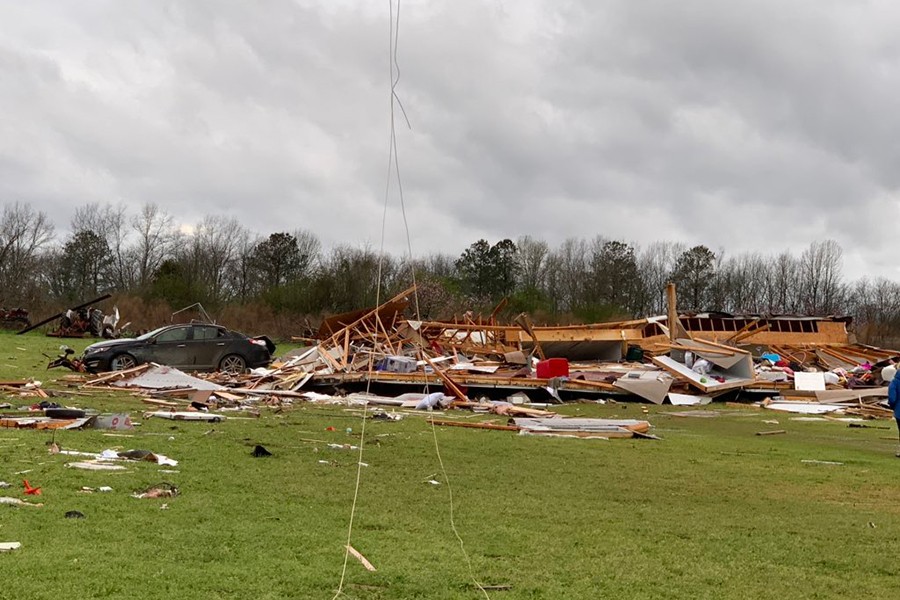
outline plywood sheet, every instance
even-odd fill
[[[629,377],[628,375],[621,377],[612,384],[616,387],[648,400],[656,404],[662,404],[672,384],[673,380],[670,376],[657,372],[650,372],[646,373],[641,373],[639,377]]]

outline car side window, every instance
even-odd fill
[[[189,328],[185,327],[181,327],[163,331],[156,338],[156,342],[175,342],[186,341],[188,337]]]
[[[218,327],[202,326],[195,326],[193,329],[193,340],[212,340],[220,337],[220,330]]]

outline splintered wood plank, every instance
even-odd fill
[[[738,335],[733,336],[730,340],[731,342],[736,344],[753,336],[768,331],[771,326],[768,323],[749,331],[744,332]]]
[[[732,335],[727,341],[729,342],[733,342],[740,336],[746,332],[750,330],[755,328],[759,324],[760,320],[759,318],[754,318]]]
[[[376,330],[376,334],[379,327],[385,336],[385,343],[388,347],[391,354],[396,355],[397,353],[391,341],[391,336],[385,327],[378,313],[375,314]]]
[[[326,362],[330,364],[332,368],[336,371],[343,371],[346,367],[338,363],[329,353],[327,348],[320,346],[319,349],[319,356],[325,359]]]
[[[350,554],[356,558],[368,571],[372,572],[376,571],[375,567],[370,563],[371,562],[351,545],[347,545],[346,547]]]
[[[343,348],[342,363],[347,364],[348,359],[350,336],[350,330],[346,328],[345,332]]]
[[[460,400],[469,401],[468,397],[466,395],[444,371],[435,365],[435,363],[430,360],[427,355],[423,351],[422,357],[432,368],[436,374],[440,377],[447,386]]]
[[[520,427],[513,425],[503,425],[491,423],[477,422],[463,422],[444,420],[431,420],[430,423],[436,426],[445,426],[469,428],[485,429],[509,431],[519,431]]]
[[[87,382],[88,385],[93,385],[111,380],[123,379],[124,378],[141,373],[146,370],[150,369],[153,365],[150,363],[146,363],[129,369],[118,371],[109,372]]]

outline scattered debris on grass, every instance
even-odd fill
[[[369,560],[351,545],[347,545],[346,548],[350,554],[356,558],[363,566],[367,570],[371,572],[375,572],[376,570]]]
[[[261,457],[269,457],[273,455],[267,449],[261,445],[255,445],[255,446],[251,454],[254,457],[260,458]]]
[[[126,413],[121,414],[99,415],[94,418],[93,427],[97,429],[122,430],[130,430],[135,428],[130,418],[130,415]]]
[[[0,504],[4,504],[12,506],[42,507],[44,503],[35,503],[24,501],[20,499],[11,497],[0,497]]]
[[[144,413],[144,417],[148,418],[152,417],[172,420],[187,421],[197,421],[217,423],[226,419],[226,416],[217,414],[198,412],[156,411],[154,412]]]
[[[177,496],[179,493],[179,489],[174,485],[165,481],[132,494],[132,497],[141,499],[152,498],[168,498]]]
[[[161,454],[142,449],[135,449],[123,451],[119,451],[111,449],[106,449],[99,453],[85,452],[70,450],[58,450],[59,454],[70,456],[79,456],[92,458],[94,460],[86,462],[93,464],[96,463],[105,463],[123,460],[152,462],[159,465],[174,466],[178,466],[178,461]],[[72,466],[76,463],[70,463]]]
[[[327,446],[330,448],[338,450],[358,450],[357,446],[349,444],[328,443]]]
[[[76,462],[66,463],[65,466],[71,468],[75,468],[84,470],[105,471],[127,471],[126,467],[118,465],[95,461],[80,461]]]

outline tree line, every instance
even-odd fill
[[[678,286],[679,310],[762,314],[853,315],[860,340],[883,346],[900,336],[900,285],[884,278],[845,280],[842,270],[842,248],[832,240],[815,241],[801,252],[727,254],[724,250],[663,240],[643,246],[598,235],[594,239],[571,238],[554,247],[531,236],[496,241],[476,240],[458,256],[438,253],[414,258],[383,255],[365,246],[341,245],[325,250],[315,233],[302,229],[259,235],[232,217],[209,215],[191,228],[178,228],[172,215],[150,202],[132,214],[123,205],[89,204],[76,208],[67,236],[58,237],[48,216],[26,204],[4,204],[0,216],[0,281],[3,306],[45,310],[70,306],[107,292],[176,309],[199,302],[210,312],[278,316],[278,334],[298,333],[300,322],[310,326],[321,316],[371,306],[380,298],[389,297],[417,281],[417,310],[424,319],[447,319],[467,311],[488,315],[503,301],[500,313],[505,318],[527,311],[537,323],[572,323],[634,318],[665,313],[665,285],[671,281]]]

